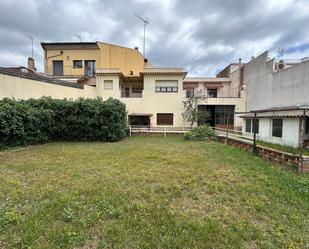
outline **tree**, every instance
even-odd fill
[[[184,110],[182,114],[184,121],[190,122],[191,126],[192,126],[199,121],[199,122],[204,123],[209,119],[210,115],[208,111],[202,111],[198,109],[198,105],[205,102],[207,100],[207,96],[203,90],[195,90],[191,96],[189,97],[184,101],[183,102],[184,106]]]

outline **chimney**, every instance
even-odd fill
[[[33,58],[32,57],[28,57],[28,68],[32,70],[36,71],[35,64],[35,62]]]
[[[238,88],[238,97],[241,97],[241,76],[242,78],[241,72],[242,74],[241,69],[241,61],[242,61],[240,57],[239,59],[239,69],[238,67],[239,71]]]

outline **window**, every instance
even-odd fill
[[[233,126],[234,124],[234,106],[215,106],[215,125],[224,125]]]
[[[82,62],[82,60],[73,60],[73,68],[82,68],[83,67]]]
[[[113,88],[113,81],[111,80],[104,80],[104,90],[112,90]]]
[[[94,78],[95,76],[95,61],[93,60],[86,60],[85,63],[85,74],[87,77]]]
[[[246,120],[245,131],[246,132],[251,133],[252,129],[251,130],[252,123],[252,119],[246,119],[245,122]]]
[[[217,89],[207,89],[207,96],[211,98],[217,98]]]
[[[245,125],[245,132],[251,133],[252,132],[253,134],[254,130],[254,119],[246,119],[245,122],[246,122]],[[256,123],[255,132],[257,135],[259,132],[259,119],[256,119]]]
[[[173,125],[173,113],[157,113],[157,125]]]
[[[194,96],[194,89],[190,88],[192,89],[186,89],[186,98],[189,98]]]
[[[63,76],[63,61],[61,60],[54,60],[53,63],[53,75],[56,76]]]
[[[156,80],[155,83],[155,91],[158,92],[178,92],[178,81],[176,80]]]
[[[281,138],[282,136],[283,123],[283,119],[273,119],[272,124],[272,135],[273,137],[277,137]]]
[[[306,117],[305,126],[305,133],[308,134],[309,134],[309,117]]]

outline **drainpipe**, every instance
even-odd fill
[[[238,88],[238,97],[240,97],[241,84],[240,80],[241,82],[241,58],[239,58],[239,73]]]

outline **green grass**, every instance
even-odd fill
[[[268,248],[307,248],[309,243],[309,176],[281,168],[241,150],[214,142],[188,142],[179,137],[165,139],[156,137],[135,137],[116,143],[52,143],[30,147],[17,151],[5,151],[0,154],[0,248]]]

